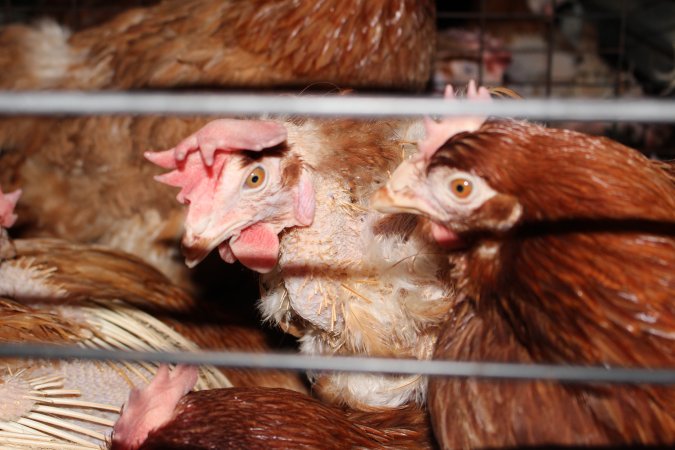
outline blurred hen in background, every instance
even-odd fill
[[[434,79],[436,92],[442,92],[445,82],[461,86],[473,78],[488,86],[500,85],[511,88],[526,98],[538,97],[569,98],[640,98],[672,95],[671,86],[675,85],[675,53],[673,47],[675,40],[675,4],[669,1],[609,0],[517,0],[506,2],[495,0],[485,0],[456,4],[438,3],[438,42]],[[675,135],[671,124],[590,122],[556,122],[557,127],[576,129],[589,134],[609,136],[652,157],[675,158]]]
[[[312,83],[330,83],[347,88],[422,90],[430,76],[435,39],[435,4],[430,0],[320,1],[268,0],[196,0],[190,1],[166,0],[154,6],[132,9],[103,24],[72,33],[49,20],[31,26],[15,25],[6,27],[0,35],[0,64],[8,69],[0,77],[0,87],[16,89],[100,89],[165,88],[205,86],[218,87],[288,87],[303,88]]]
[[[0,76],[0,87],[15,89],[224,88],[305,88],[316,82],[347,88],[420,91],[430,79],[435,35],[435,7],[432,1],[400,0],[366,1],[242,1],[203,0],[186,2],[168,0],[154,6],[132,9],[96,26],[72,33],[48,20],[34,25],[9,25],[0,32],[0,60],[7,69]],[[24,192],[17,231],[27,235],[56,236],[78,241],[102,243],[134,253],[153,264],[186,287],[190,284],[176,253],[182,218],[169,190],[153,182],[148,175],[155,170],[141,158],[144,150],[169,147],[207,122],[201,119],[118,116],[114,117],[24,118],[3,117],[0,123],[0,181],[8,188],[23,186]]]

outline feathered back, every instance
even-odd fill
[[[354,203],[366,206],[371,194],[386,181],[386,174],[394,169],[414,148],[406,137],[399,134],[406,129],[406,121],[380,121],[337,119],[317,122],[323,134],[327,137],[325,146],[315,149],[320,155],[320,162],[315,165],[315,170],[322,176],[328,178],[338,175],[352,191]]]
[[[263,0],[199,0],[195,1],[167,0],[157,5],[130,10],[101,25],[70,35],[53,23],[45,22],[34,27],[16,26],[0,35],[0,61],[7,61],[12,70],[6,77],[0,74],[0,86],[17,89],[54,88],[84,89],[195,86],[258,87],[302,86],[315,82],[329,82],[340,86],[422,90],[430,78],[433,51],[435,47],[435,8],[430,0],[327,1]]]

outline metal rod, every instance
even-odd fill
[[[545,21],[550,18],[544,14],[538,14],[526,12],[507,12],[503,13],[495,12],[487,12],[483,14],[480,12],[461,12],[439,11],[436,16],[441,19],[479,19],[484,18],[488,20],[518,20]],[[613,13],[594,12],[584,13],[566,12],[561,14],[567,17],[582,17],[591,20],[614,19],[617,15]]]
[[[556,8],[556,4],[555,0],[550,0],[551,14],[546,23],[547,42],[546,65],[546,76],[545,97],[551,97],[552,91],[553,67],[553,57],[555,41],[555,28]]]
[[[419,97],[351,96],[320,96],[322,97],[243,94],[174,93],[108,92],[0,92],[0,114],[11,115],[61,114],[82,115],[138,114],[185,115],[247,115],[251,114],[370,117],[407,117],[425,115],[460,116],[475,115],[487,115],[503,117],[521,117],[539,120],[610,121],[654,122],[675,122],[675,101],[664,99],[647,100],[643,99],[554,99],[503,100],[492,102],[473,102],[463,99],[448,101],[439,98]]]
[[[622,75],[624,60],[626,40],[627,12],[626,0],[621,0],[621,6],[620,27],[618,48],[619,50],[616,70],[615,89],[615,97],[619,97],[623,92],[623,82]]]
[[[279,369],[299,371],[330,371],[401,374],[458,377],[472,377],[494,379],[531,380],[546,380],[576,383],[675,384],[675,369],[612,368],[600,367],[478,362],[379,358],[341,357],[326,357],[276,353],[256,353],[205,351],[193,352],[152,352],[91,349],[72,346],[26,344],[1,344],[0,357],[15,357],[49,359],[75,359],[117,361],[151,362],[171,364],[210,365],[221,367],[229,367],[261,369]]]
[[[478,74],[478,84],[481,85],[483,84],[484,74],[484,62],[486,61],[485,54],[485,35],[486,21],[485,17],[486,9],[486,0],[480,0],[480,9],[481,15],[480,19],[479,40],[479,51]]]

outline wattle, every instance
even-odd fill
[[[440,245],[447,248],[453,248],[458,246],[461,241],[458,235],[454,232],[448,228],[443,225],[433,222],[432,221],[431,228],[432,233],[434,240]]]
[[[262,223],[257,223],[241,231],[238,237],[231,239],[229,243],[224,243],[219,246],[219,252],[222,259],[230,263],[239,260],[244,266],[261,273],[266,273],[272,270],[276,265],[278,261],[279,249],[279,239],[276,232],[269,225]]]

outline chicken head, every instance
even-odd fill
[[[513,198],[499,194],[483,179],[470,172],[454,169],[441,164],[435,165],[430,163],[431,158],[442,145],[455,135],[478,130],[485,121],[484,117],[452,117],[436,121],[425,117],[426,138],[418,144],[419,152],[396,169],[386,186],[381,189],[374,195],[371,203],[374,208],[388,213],[405,212],[423,215],[431,219],[431,231],[436,241],[443,246],[452,247],[460,244],[457,232],[472,227],[487,225],[492,228],[505,228],[520,217],[520,208]],[[473,81],[468,85],[467,96],[471,101],[491,101],[490,93],[483,87],[477,88]],[[476,220],[481,220],[482,214],[474,214],[479,210],[492,213],[497,204],[504,219],[487,223],[477,224]],[[452,86],[448,85],[445,92],[446,99],[453,100],[455,96]],[[452,228],[445,225],[450,222],[454,223]]]
[[[182,243],[187,265],[193,267],[206,257],[209,252],[218,246],[221,258],[230,263],[238,260],[247,267],[262,273],[270,271],[277,264],[280,231],[287,227],[311,225],[314,215],[314,191],[311,179],[303,168],[300,158],[293,155],[291,150],[283,145],[286,138],[286,128],[281,124],[273,121],[222,119],[213,121],[171,149],[160,152],[146,152],[146,158],[158,165],[172,171],[156,177],[158,181],[181,188],[177,198],[179,202],[188,205],[185,234]]]

